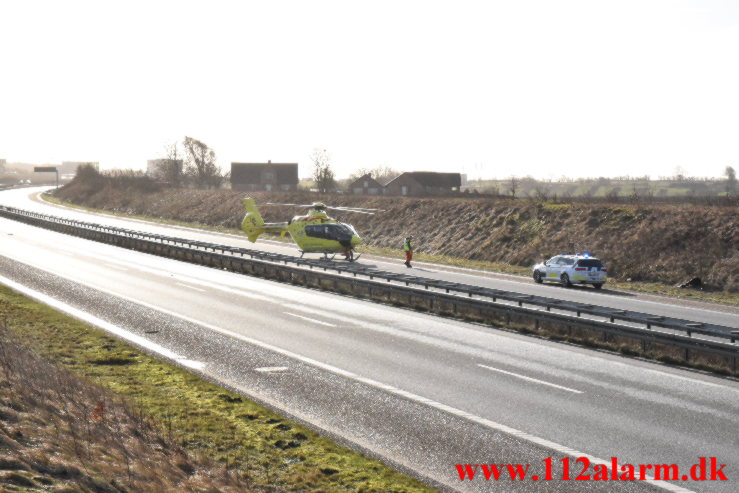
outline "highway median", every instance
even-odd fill
[[[3,206],[0,210],[1,215],[29,224],[84,238],[187,262],[297,285],[345,294],[361,298],[526,332],[594,347],[613,349],[629,355],[637,355],[721,373],[737,373],[736,331],[731,327],[573,302],[452,282],[438,281],[349,264],[344,266],[328,261],[313,260],[224,245],[71,220]]]

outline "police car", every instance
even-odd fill
[[[606,281],[606,266],[597,258],[587,253],[571,255],[563,254],[552,258],[542,263],[535,265],[532,270],[534,282],[541,283],[545,281],[550,282],[557,282],[567,287],[573,284],[592,284],[595,289],[600,289]]]

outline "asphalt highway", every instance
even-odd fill
[[[528,337],[504,331],[170,260],[59,234],[0,218],[0,281],[62,310],[93,323],[156,354],[201,373],[358,448],[379,457],[444,490],[473,491],[682,491],[736,492],[739,487],[739,382],[729,379]],[[543,475],[543,459],[553,456],[557,478],[559,460],[567,455],[623,464],[678,464],[681,474],[702,457],[716,457],[729,481],[672,481],[665,483],[594,481],[460,481],[455,464],[531,464],[530,474]],[[0,192],[0,203],[29,209],[28,191]],[[702,319],[709,312],[728,325],[738,326],[736,313],[683,306]],[[200,235],[226,244],[226,237],[180,229],[166,233],[179,236]],[[631,300],[656,309],[679,310],[679,306]],[[165,228],[123,221],[129,229]],[[61,215],[59,209],[35,203],[39,211]],[[439,275],[464,276],[471,274],[428,269]],[[572,465],[573,478],[581,466]],[[547,293],[570,290],[547,288]]]
[[[538,285],[531,278],[519,276],[492,274],[470,269],[462,269],[417,262],[414,269],[407,269],[403,264],[399,250],[399,259],[371,257],[360,258],[359,263],[375,266],[383,270],[454,282],[464,283],[504,290],[614,308],[727,326],[739,329],[739,308],[665,297],[637,294],[609,289],[607,283],[603,290],[596,292],[591,286],[575,286],[569,289],[550,284]],[[0,193],[0,204],[78,220],[197,240],[256,249],[289,255],[299,255],[293,244],[262,238],[253,244],[240,235],[210,232],[185,227],[166,225],[145,221],[83,211],[45,202],[40,197],[40,191],[49,187],[10,190]]]

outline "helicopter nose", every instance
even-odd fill
[[[352,235],[351,242],[352,246],[358,246],[362,242],[361,238],[358,235],[354,234],[356,235]]]

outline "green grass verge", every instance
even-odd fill
[[[0,286],[0,316],[20,339],[43,357],[128,398],[159,423],[165,433],[170,434],[187,450],[210,458],[239,473],[257,488],[276,488],[280,490],[313,492],[338,491],[388,492],[426,492],[434,490],[413,479],[399,473],[379,462],[335,443],[252,402],[175,366],[160,361],[83,323]]]
[[[739,306],[739,293],[735,293],[720,291],[703,291],[691,289],[680,289],[668,284],[653,282],[622,282],[609,280],[607,287],[626,291],[667,296],[706,302]],[[530,267],[485,261],[465,259],[451,256],[428,254],[421,252],[415,252],[413,258],[419,261],[451,266],[474,269],[491,272],[527,276],[531,275]],[[132,218],[146,221],[238,235],[243,235],[240,230],[196,223],[170,220],[122,213],[99,209],[91,208],[60,200],[48,194],[44,194],[44,200],[69,207],[99,213],[103,213],[125,218]],[[403,253],[400,249],[372,246],[364,244],[357,249],[359,253],[399,259],[403,262]],[[282,238],[278,235],[269,235],[270,240],[292,243],[289,238]]]

